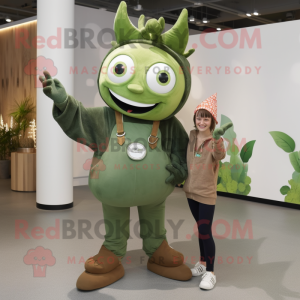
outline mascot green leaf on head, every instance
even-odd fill
[[[106,286],[124,277],[124,269],[120,259],[126,255],[127,241],[129,237],[130,207],[137,206],[140,220],[140,234],[143,241],[143,249],[149,257],[147,265],[148,270],[165,277],[180,280],[189,280],[192,276],[190,269],[184,263],[183,255],[168,245],[165,226],[165,201],[174,189],[175,185],[184,181],[187,177],[186,155],[188,140],[188,136],[182,125],[174,115],[183,107],[189,95],[191,84],[191,77],[189,71],[189,63],[186,58],[193,53],[194,49],[185,52],[189,34],[186,9],[182,10],[176,24],[169,30],[162,34],[165,23],[163,18],[148,20],[145,25],[143,14],[139,19],[137,29],[128,18],[126,3],[121,1],[114,22],[116,41],[112,41],[113,47],[105,57],[99,70],[98,81],[99,93],[109,107],[86,108],[72,96],[67,94],[63,86],[58,79],[52,79],[48,72],[44,72],[46,78],[41,77],[44,93],[54,101],[53,116],[68,137],[90,147],[94,152],[89,177],[89,186],[94,195],[102,204],[106,231],[105,240],[98,254],[88,259],[85,264],[85,270],[77,280],[77,288],[83,290],[92,290]]]

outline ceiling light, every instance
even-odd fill
[[[221,28],[216,28],[217,31],[221,31]]]
[[[142,6],[143,5],[137,4],[138,5],[134,6],[134,10],[139,11],[141,11],[143,9]]]
[[[254,11],[253,15],[258,16],[260,14],[256,11]]]
[[[205,23],[209,23],[209,20],[207,18],[203,18],[202,22]]]
[[[192,14],[189,18],[189,21],[193,22],[194,20],[195,22],[195,19],[193,15]]]
[[[251,13],[246,13],[246,16],[251,17]]]
[[[6,16],[5,19],[6,22],[11,22],[12,21],[10,17],[8,16]]]
[[[194,5],[196,6],[200,6],[204,3],[199,2],[195,2]]]

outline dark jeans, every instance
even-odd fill
[[[187,197],[190,209],[196,222],[198,222],[198,236],[200,252],[201,261],[206,261],[206,270],[212,272],[214,271],[215,249],[215,245],[212,234],[212,225],[215,207],[215,205],[209,205],[198,202]]]

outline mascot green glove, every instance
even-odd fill
[[[221,136],[225,134],[225,133],[229,128],[233,126],[233,123],[231,122],[229,122],[214,130],[212,136],[213,134],[213,138],[217,141],[219,140]]]
[[[40,77],[44,87],[44,93],[54,101],[53,116],[68,137],[91,148],[94,153],[89,175],[89,186],[93,194],[102,204],[106,231],[105,240],[98,254],[88,259],[85,264],[85,270],[77,280],[77,288],[83,290],[92,290],[106,286],[120,279],[125,273],[120,259],[126,255],[127,241],[129,237],[130,207],[137,206],[140,220],[140,234],[143,241],[143,249],[149,257],[147,265],[148,270],[165,277],[178,280],[189,280],[192,276],[190,269],[184,264],[183,255],[168,245],[165,226],[165,200],[172,192],[176,184],[183,182],[187,177],[186,153],[188,142],[188,136],[182,125],[175,116],[185,104],[191,88],[191,77],[189,71],[189,63],[186,58],[193,53],[194,49],[185,52],[189,34],[187,20],[188,14],[185,8],[176,23],[169,31],[162,33],[165,24],[163,18],[151,19],[145,24],[143,14],[139,19],[137,29],[128,18],[126,3],[122,0],[116,14],[114,28],[116,40],[112,42],[113,47],[104,59],[100,68],[98,78],[99,93],[109,107],[84,108],[83,104],[67,94],[61,83],[56,79],[52,79],[49,73],[44,72],[46,78]]]

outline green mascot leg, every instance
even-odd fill
[[[138,210],[140,221],[140,235],[143,240],[143,249],[149,257],[147,265],[148,270],[164,277],[184,281],[189,280],[192,276],[191,270],[184,264],[184,258],[182,254],[169,246],[166,238],[165,219],[165,200],[160,203],[142,206],[138,206]]]
[[[138,206],[138,210],[140,222],[140,235],[143,240],[143,249],[150,258],[156,250],[162,243],[165,239],[167,241],[166,237],[165,220],[165,200],[158,204],[154,204],[142,206]]]
[[[130,207],[115,207],[108,205],[102,203],[106,233],[104,242],[98,254],[88,259],[85,264],[85,270],[78,279],[76,285],[79,290],[92,290],[104,287],[118,280],[124,276],[125,272],[120,260],[126,254],[127,242],[129,235],[129,223]]]
[[[127,245],[127,241],[129,237],[130,208],[131,207],[116,207],[108,205],[102,203],[105,226],[106,233],[105,236],[105,240],[103,244],[106,248],[113,252],[116,256],[120,257],[124,257],[126,253]]]

